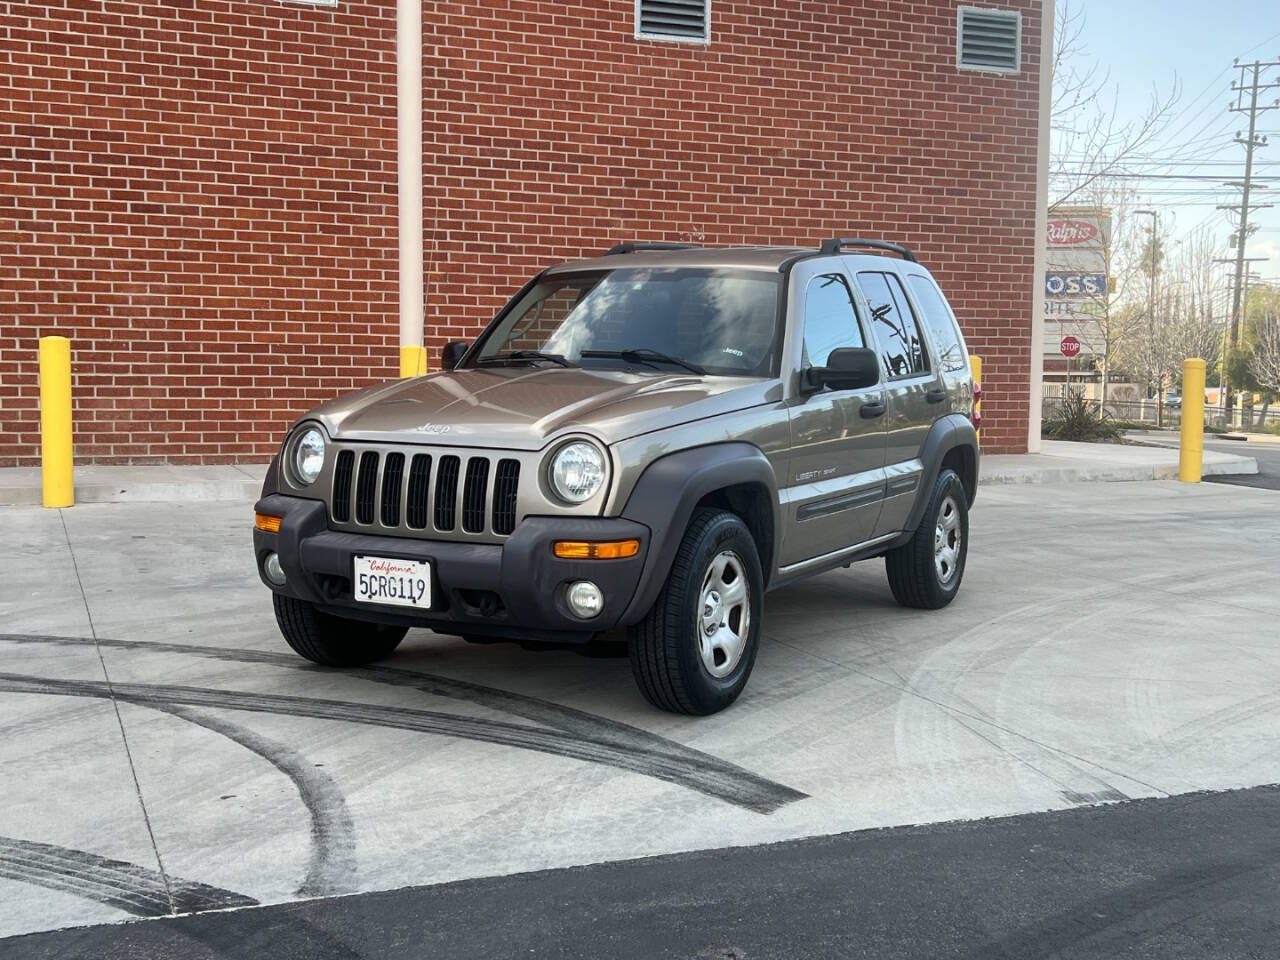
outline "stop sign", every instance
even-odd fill
[[[1076,336],[1068,335],[1062,338],[1060,345],[1060,351],[1065,357],[1070,358],[1074,357],[1079,354],[1082,345]]]

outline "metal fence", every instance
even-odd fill
[[[1204,422],[1207,427],[1243,432],[1280,432],[1280,409],[1274,406],[1235,407],[1229,419],[1226,411],[1220,406],[1205,405]],[[1175,428],[1181,425],[1182,411],[1180,403],[1165,403],[1160,410],[1155,398],[1134,401],[1108,400],[1105,405],[1105,413],[1109,418],[1156,426]],[[1047,421],[1060,417],[1063,403],[1063,397],[1044,397],[1042,404],[1042,418]],[[1097,411],[1098,400],[1088,400],[1090,407]]]

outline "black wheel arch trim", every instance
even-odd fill
[[[279,493],[279,486],[278,473],[279,469],[280,455],[276,454],[272,459],[265,474],[263,484],[260,495],[260,499],[264,499],[268,496],[274,494]]]
[[[934,484],[940,472],[946,455],[956,448],[968,448],[972,456],[972,478],[960,477],[966,492],[968,504],[971,508],[976,496],[980,457],[976,432],[971,421],[963,414],[950,414],[935,421],[921,450],[922,472],[916,498],[901,536],[888,544],[884,549],[888,550],[901,545],[909,539],[921,522]]]
[[[673,565],[676,553],[697,504],[706,496],[722,489],[749,484],[760,484],[768,494],[772,540],[768,553],[759,557],[767,587],[773,565],[772,553],[781,539],[780,519],[776,478],[771,465],[761,449],[743,441],[727,441],[688,449],[665,455],[647,466],[632,490],[621,513],[622,517],[645,525],[651,530],[651,543],[636,592],[619,625],[631,625],[643,617],[655,601]]]

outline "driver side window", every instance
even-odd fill
[[[852,294],[843,274],[831,273],[814,277],[808,284],[805,301],[803,354],[801,368],[807,369],[813,366],[825,366],[831,352],[837,348],[864,347],[865,343],[858,321]]]

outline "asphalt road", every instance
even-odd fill
[[[1259,473],[1255,475],[1217,476],[1204,478],[1206,482],[1210,482],[1269,489],[1280,490],[1280,444],[1262,442],[1218,441],[1205,441],[1205,449],[1253,457],[1258,461]]]
[[[644,958],[911,958],[983,960],[1061,957],[1154,960],[1274,958],[1280,926],[1280,787],[1264,787],[1225,793],[1199,794],[973,822],[857,832],[822,838],[564,869],[243,910],[30,935],[0,942],[6,960],[145,958],[156,960],[365,960],[376,958]]]

